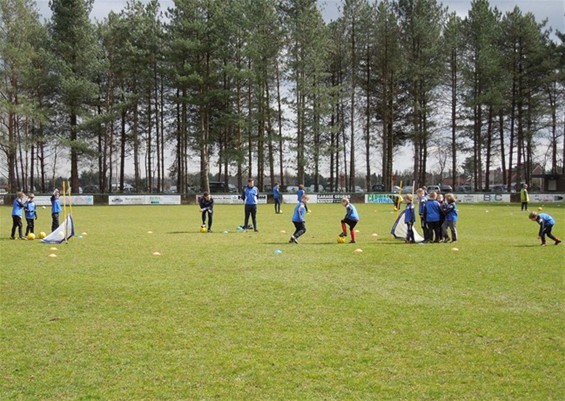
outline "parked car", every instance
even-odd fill
[[[315,185],[313,184],[308,187],[308,192],[313,193],[315,192]],[[324,191],[324,187],[322,185],[318,185],[318,192],[322,192]]]
[[[385,185],[381,183],[377,183],[379,184],[373,184],[372,187],[372,191],[375,192],[385,192]]]
[[[226,193],[230,192],[228,187],[224,182],[218,181],[210,181],[209,184],[210,193]]]
[[[135,192],[135,189],[131,184],[125,183],[124,184],[122,193],[130,193]],[[120,192],[120,188],[118,184],[112,184],[112,192]]]
[[[506,193],[508,192],[508,188],[507,185],[501,184],[495,184],[490,187],[490,191],[492,192],[499,193]]]
[[[473,192],[471,185],[463,185],[455,188],[455,192],[458,193],[469,193]]]
[[[83,189],[82,193],[87,193],[85,194],[94,193],[99,193],[100,191],[99,186],[97,185],[86,185]]]
[[[439,185],[428,185],[427,188],[428,193],[434,192],[439,193],[441,193],[441,189]]]
[[[446,184],[442,184],[441,186],[440,184],[440,192],[446,194],[444,193],[449,193],[453,192],[453,190],[452,186]]]

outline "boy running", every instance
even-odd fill
[[[351,204],[348,198],[344,197],[341,201],[341,204],[346,208],[346,212],[345,216],[341,221],[342,232],[338,235],[341,237],[347,237],[347,224],[350,230],[351,239],[350,243],[356,243],[356,234],[354,228],[358,222],[360,218],[355,206]]]

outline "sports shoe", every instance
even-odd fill
[[[298,244],[298,240],[293,236],[291,236],[289,242],[289,243],[293,243]]]
[[[254,229],[254,232],[259,232],[259,230],[258,229]]]
[[[559,240],[556,240],[554,245],[557,245],[561,243],[562,241],[558,239]]]
[[[541,243],[540,246],[546,246],[546,243]]]
[[[352,240],[348,243],[356,243],[356,241],[355,240]]]
[[[27,240],[27,238],[23,237],[19,237],[20,240]]]
[[[339,237],[345,237],[348,235],[344,232],[341,232],[339,235]]]
[[[15,240],[17,238],[13,237],[10,237],[11,240]]]

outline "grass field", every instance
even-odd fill
[[[389,205],[357,205],[361,216],[357,244],[336,244],[344,209],[339,205],[310,205],[306,232],[298,246],[286,243],[293,229],[290,204],[283,207],[284,214],[275,215],[271,205],[258,206],[259,233],[234,231],[243,220],[243,206],[216,206],[214,233],[199,233],[200,217],[196,206],[74,207],[73,215],[78,236],[54,251],[38,241],[9,241],[10,207],[2,208],[0,241],[1,255],[0,400],[504,400],[562,400],[565,396],[563,290],[565,245],[540,247],[536,225],[515,205],[459,205],[459,243],[453,244],[408,245],[392,238],[389,232],[395,216]],[[558,221],[553,234],[565,238],[565,205],[543,206]],[[36,232],[49,230],[49,209],[40,209]]]

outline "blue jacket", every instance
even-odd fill
[[[26,219],[33,219],[37,217],[36,208],[36,206],[34,202],[33,201],[29,201],[25,203],[25,215]]]
[[[256,205],[259,191],[258,190],[256,186],[252,187],[246,186],[244,189],[244,203],[247,205]]]
[[[295,207],[292,219],[293,222],[305,222],[306,207],[304,203],[303,202],[299,202]]]
[[[305,190],[303,189],[299,189],[297,192],[297,199],[299,203],[302,199],[302,197],[305,193]]]
[[[23,208],[24,210],[25,204],[18,198],[16,198],[13,203],[12,214],[10,215],[15,216],[17,216],[22,217],[23,213]]]
[[[60,213],[62,209],[61,206],[59,199],[59,198],[54,195],[52,195],[51,198],[50,197],[52,207],[51,210],[52,213]]]
[[[350,203],[346,206],[346,216],[345,214],[344,220],[351,220],[358,221],[360,218],[355,206]]]
[[[273,188],[273,196],[276,200],[280,199],[280,195],[279,186],[277,185],[276,184]]]
[[[415,207],[413,203],[411,202],[406,204],[405,215],[404,214],[405,219],[405,223],[414,223],[415,221]]]
[[[445,217],[445,221],[456,222],[458,219],[458,212],[457,207],[455,202],[451,203],[446,203],[443,208]]]
[[[438,222],[441,220],[442,214],[440,205],[437,201],[432,199],[429,199],[426,201],[424,215],[425,222]]]

